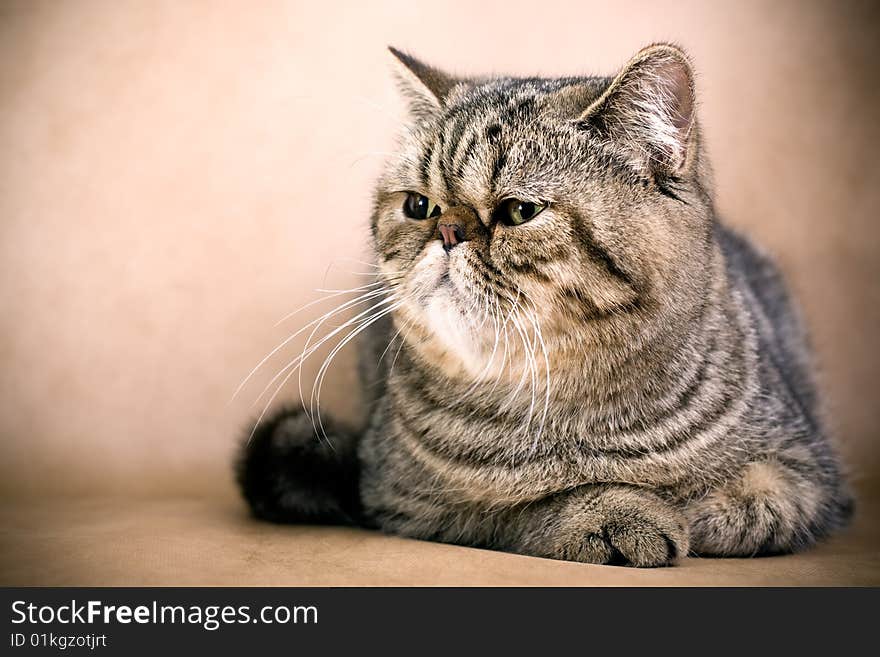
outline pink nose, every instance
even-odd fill
[[[456,245],[465,240],[464,232],[461,226],[457,224],[446,224],[442,223],[438,226],[443,242],[443,246],[447,253]]]

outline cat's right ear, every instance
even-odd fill
[[[403,52],[389,45],[389,50],[395,59],[395,74],[400,90],[408,102],[410,111],[416,118],[427,118],[437,113],[443,106],[451,91],[461,80],[430,66]]]

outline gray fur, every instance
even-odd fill
[[[642,51],[614,78],[460,80],[399,54],[401,83],[413,109],[412,121],[377,188],[372,228],[380,274],[394,311],[373,326],[364,345],[370,420],[357,444],[362,522],[404,535],[560,559],[645,566],[667,565],[683,554],[742,556],[798,550],[845,524],[853,506],[822,420],[804,332],[773,262],[717,221],[713,208],[711,178],[695,114],[693,78],[687,57],[674,46],[656,45]],[[518,226],[501,225],[492,213],[508,197],[549,205],[536,219]],[[444,208],[440,218],[417,221],[403,216],[402,204],[408,190],[426,195]],[[468,240],[446,253],[438,236],[438,222],[459,225]],[[379,377],[373,365],[391,342]]]

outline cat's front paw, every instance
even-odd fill
[[[604,522],[599,533],[588,533],[584,540],[578,560],[587,562],[642,567],[655,567],[671,565],[688,552],[688,535],[684,524],[673,513],[653,512],[640,508],[626,508],[612,513]]]
[[[539,532],[543,540],[535,542],[546,552],[542,556],[587,563],[655,567],[671,565],[688,552],[688,529],[683,515],[651,493],[628,487],[605,487],[572,494],[558,510],[558,515]]]

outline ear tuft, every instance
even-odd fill
[[[409,102],[411,112],[417,117],[429,116],[441,109],[445,101],[454,87],[460,82],[457,78],[424,63],[414,57],[391,46],[387,47],[395,58],[398,65],[395,72],[401,91]]]
[[[687,163],[689,142],[694,123],[695,100],[692,68],[685,53],[674,45],[658,44],[643,49],[625,66],[605,91],[580,117],[581,121],[596,128],[626,150],[632,163],[652,175],[674,175]]]

